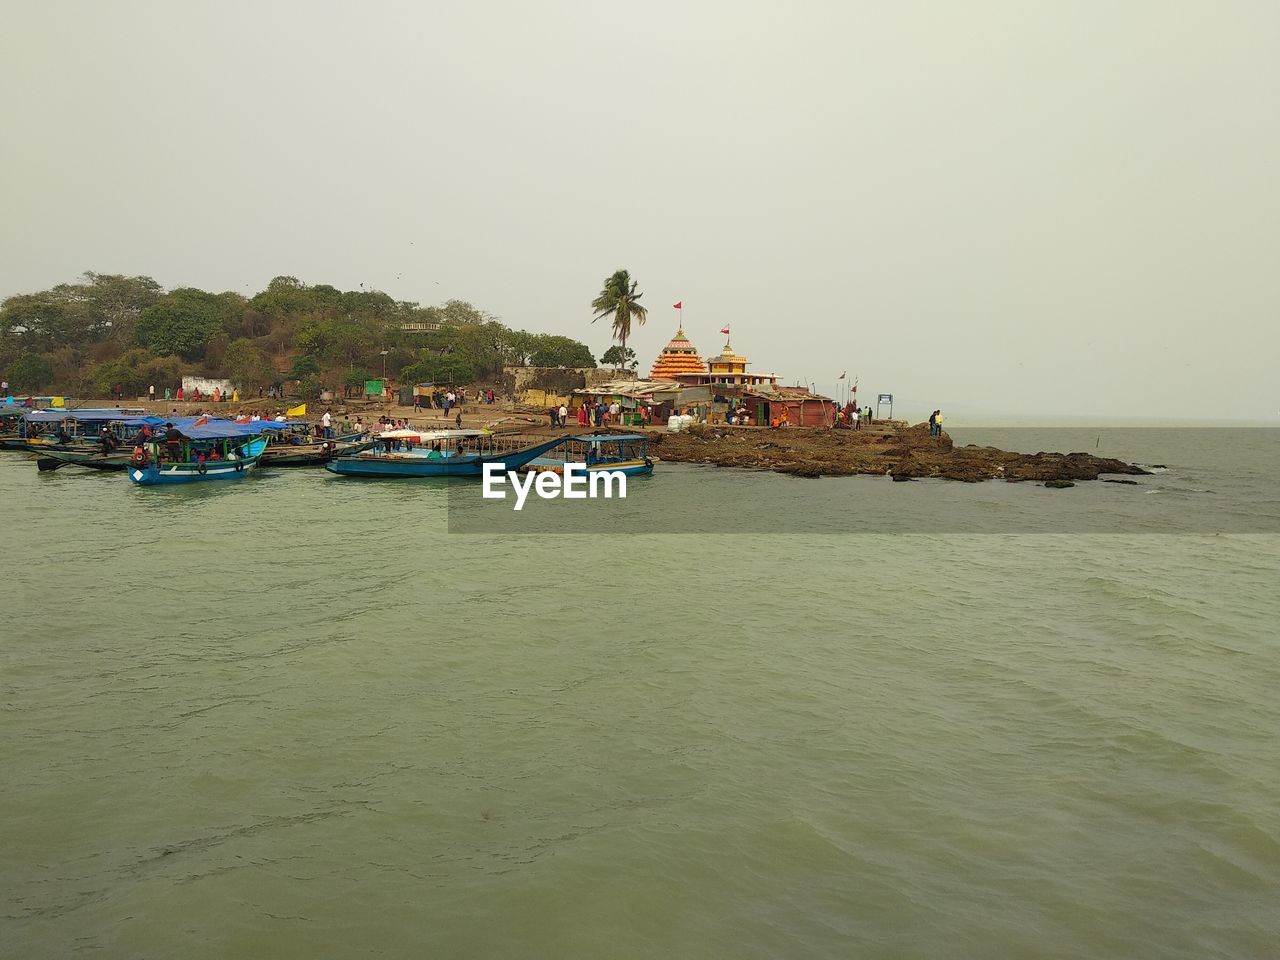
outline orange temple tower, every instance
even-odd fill
[[[673,381],[689,383],[696,383],[704,379],[707,373],[707,365],[699,356],[696,349],[686,336],[681,327],[674,337],[659,354],[650,371],[650,379],[657,381]]]

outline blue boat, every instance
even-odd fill
[[[647,475],[652,473],[656,459],[648,454],[647,437],[637,434],[602,434],[567,438],[551,451],[552,456],[538,457],[529,462],[524,470],[536,472],[548,471],[562,474],[567,463],[586,464],[586,472],[615,471],[628,475]]]
[[[504,470],[517,470],[567,439],[562,437],[514,450],[502,450],[494,434],[484,430],[450,430],[426,432],[399,430],[381,434],[378,443],[369,450],[334,458],[323,466],[331,472],[344,476],[400,477],[481,476],[485,464],[498,464]]]
[[[239,423],[201,419],[193,423],[180,425],[178,421],[171,421],[182,433],[182,440],[169,443],[161,436],[134,449],[134,465],[128,471],[129,481],[141,485],[162,485],[219,480],[236,480],[247,476],[257,465],[269,442],[259,423]]]

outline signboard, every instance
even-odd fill
[[[883,404],[893,404],[893,394],[879,394],[877,402]]]

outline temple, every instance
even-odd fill
[[[736,411],[735,423],[742,425],[767,425],[776,420],[795,426],[829,427],[834,423],[835,404],[828,398],[810,391],[809,387],[779,387],[777,374],[748,373],[749,359],[736,353],[727,339],[720,353],[704,362],[681,327],[655,359],[648,379],[610,381],[574,390],[573,405],[617,402],[623,408],[622,423],[629,426],[643,422],[638,410],[648,410],[646,422],[663,422],[675,412],[692,413],[701,423],[724,424],[731,411]]]
[[[716,388],[738,388],[776,385],[778,378],[775,374],[747,374],[748,359],[736,354],[727,340],[720,354],[705,362],[700,358],[696,349],[681,328],[655,359],[650,372],[650,380],[677,382],[686,387],[709,386]]]
[[[697,383],[708,369],[681,328],[663,349],[655,360],[650,372],[650,379],[656,381],[671,381],[683,383]]]

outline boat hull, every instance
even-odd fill
[[[151,463],[144,467],[136,467],[128,471],[127,476],[132,483],[145,486],[182,484],[198,482],[239,480],[249,475],[258,464],[262,453],[266,449],[267,441],[260,438],[247,443],[246,456],[233,460],[208,461],[202,464],[192,463]]]
[[[285,444],[270,447],[261,457],[260,463],[261,467],[306,466],[321,465],[338,456],[353,455],[374,445],[376,441],[369,440],[357,442],[332,441],[335,445],[334,450],[329,449],[327,443],[298,445]]]
[[[620,472],[628,476],[653,474],[655,460],[651,458],[647,460],[639,460],[621,461],[613,463],[588,464],[585,470],[588,474],[605,471]],[[526,472],[552,472],[563,475],[566,461],[555,461],[535,460],[525,468]]]
[[[486,464],[494,464],[504,471],[518,470],[542,454],[564,442],[565,438],[561,437],[532,446],[504,453],[468,454],[461,456],[429,457],[424,453],[365,453],[349,456],[340,456],[324,464],[325,469],[338,475],[377,477],[406,477],[481,476]]]

